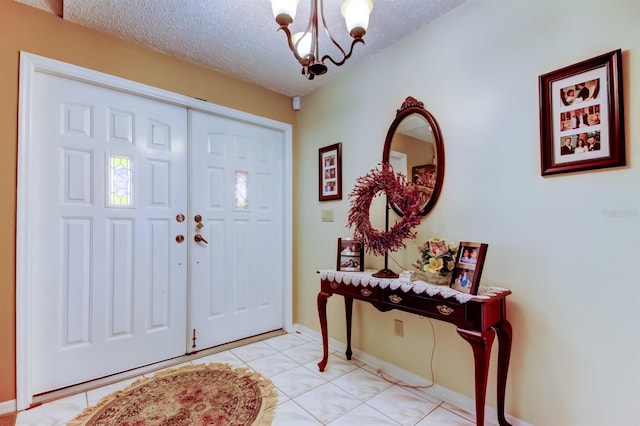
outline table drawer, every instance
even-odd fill
[[[387,290],[382,293],[383,302],[394,306],[398,309],[408,310],[418,314],[442,319],[449,322],[460,323],[466,321],[466,304],[462,304],[452,301],[452,302],[411,293],[407,293],[397,290]]]
[[[338,283],[334,281],[332,282],[326,282],[330,290],[330,292],[338,294],[366,300],[376,301],[380,301],[380,295],[381,289],[377,287],[373,287],[348,285],[343,283]]]

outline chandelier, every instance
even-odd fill
[[[271,0],[272,10],[276,21],[282,31],[286,34],[289,47],[295,57],[302,66],[302,74],[310,80],[314,79],[316,75],[321,75],[327,72],[325,61],[329,60],[337,66],[342,66],[351,55],[354,47],[357,43],[364,43],[363,36],[365,35],[369,20],[369,16],[373,7],[371,0],[345,0],[341,8],[341,12],[345,20],[347,28],[353,39],[348,54],[333,37],[328,29],[324,15],[323,0],[309,0],[311,7],[309,19],[305,31],[292,34],[289,28],[295,17],[297,5],[301,0]],[[336,60],[327,54],[321,56],[319,50],[319,32],[322,28],[327,36],[342,54],[342,59]]]

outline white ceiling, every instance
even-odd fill
[[[301,75],[301,68],[288,48],[284,33],[279,31],[268,0],[16,0],[59,15],[66,20],[120,37],[212,69],[252,82],[288,96],[305,95],[353,67],[359,62],[422,27],[443,14],[462,4],[468,0],[373,0],[374,5],[364,45],[355,45],[353,56],[341,68],[327,62],[329,72],[310,81]],[[325,16],[333,37],[348,51],[351,40],[339,10],[343,0],[324,0]],[[291,28],[293,32],[304,30],[308,18],[309,0],[302,0]],[[338,52],[327,40],[320,39],[321,54]]]

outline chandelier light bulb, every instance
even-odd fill
[[[371,0],[347,0],[342,4],[341,12],[345,20],[347,28],[353,38],[360,38],[365,35],[369,21],[369,16],[373,7]]]
[[[303,58],[312,53],[312,34],[308,32],[299,32],[292,35],[292,42],[296,48],[299,55]]]
[[[300,0],[271,0],[272,11],[277,23],[280,25],[284,25],[286,26],[292,23],[295,18],[298,2],[299,4]]]

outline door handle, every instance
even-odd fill
[[[208,242],[203,236],[199,234],[195,234],[194,238],[195,242],[199,243],[201,242],[207,244],[208,244]]]

